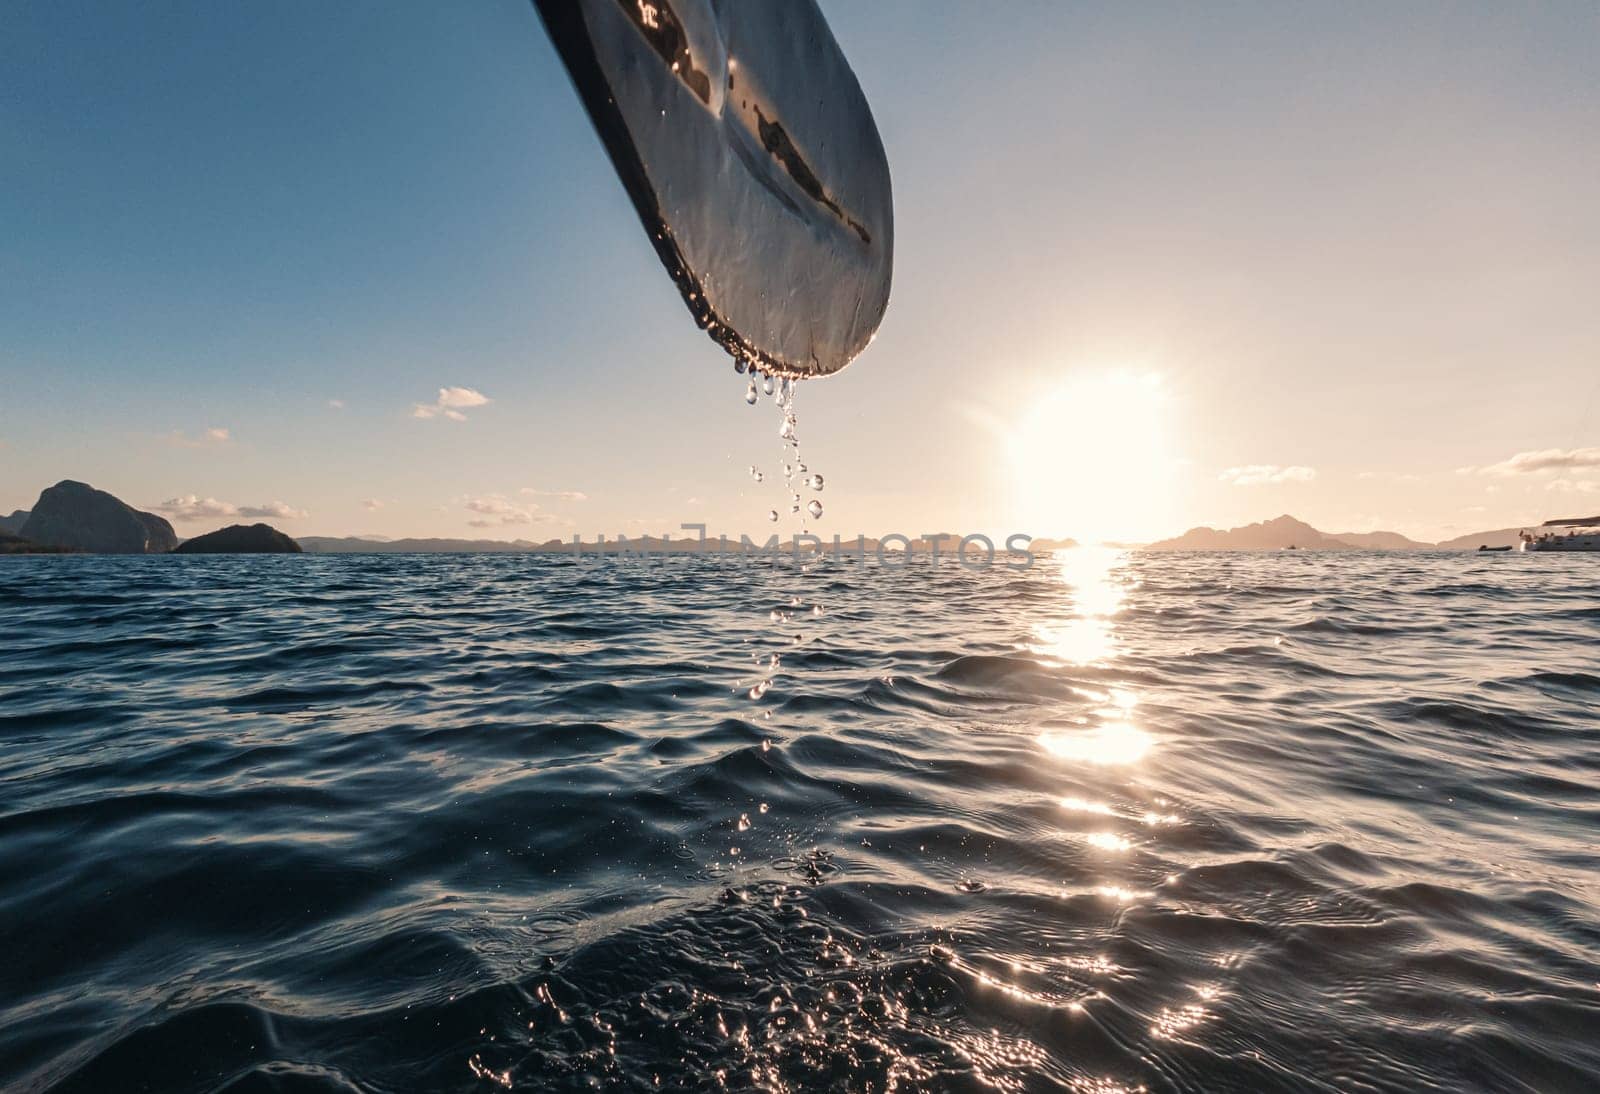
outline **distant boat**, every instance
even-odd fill
[[[1523,531],[1520,536],[1522,550],[1526,552],[1561,551],[1600,552],[1600,516],[1584,518],[1566,518],[1547,521],[1533,532]]]
[[[1477,549],[1480,552],[1510,552],[1513,547],[1509,545],[1495,546],[1490,546],[1482,543]]]

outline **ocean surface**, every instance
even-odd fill
[[[1322,553],[1154,555],[1085,548],[1020,569],[823,561],[809,568],[702,557],[593,561],[515,555],[25,558],[0,560],[0,1089],[82,1091],[911,1090],[1590,1091],[1600,1088],[1600,556]]]

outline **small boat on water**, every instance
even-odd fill
[[[1523,531],[1521,535],[1521,551],[1577,551],[1600,552],[1600,516],[1585,518],[1567,518],[1547,521],[1533,532]]]
[[[1486,544],[1482,544],[1476,549],[1480,552],[1509,552],[1513,549],[1511,545],[1491,546]]]

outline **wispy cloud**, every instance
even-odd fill
[[[463,499],[462,504],[468,511],[479,515],[468,520],[470,526],[480,528],[513,525],[523,525],[550,520],[548,516],[537,511],[539,506],[532,504],[517,504],[499,493],[479,496],[469,496]]]
[[[1545,488],[1550,491],[1565,493],[1589,494],[1600,493],[1600,483],[1584,480],[1576,480],[1565,478],[1559,478],[1549,482]]]
[[[240,516],[254,518],[301,519],[308,515],[306,510],[294,508],[281,501],[273,501],[263,505],[255,506],[240,506],[238,512]]]
[[[220,447],[231,443],[232,439],[230,430],[222,427],[209,427],[193,438],[181,430],[175,430],[166,436],[166,442],[174,447],[199,449]]]
[[[524,487],[518,492],[524,496],[556,498],[569,501],[582,502],[588,500],[588,495],[581,491],[567,490],[546,490],[529,487]]]
[[[327,400],[327,405],[330,409],[339,410],[344,409],[346,405],[344,399],[335,398]]]
[[[1556,470],[1578,470],[1600,468],[1600,446],[1569,449],[1554,448],[1521,452],[1503,461],[1477,469],[1480,473],[1505,477]]]
[[[209,497],[202,497],[192,494],[168,499],[153,507],[155,511],[181,522],[240,517],[260,519],[269,518],[284,520],[304,518],[307,514],[305,510],[294,508],[279,500],[261,505],[241,506]]]
[[[1274,465],[1247,465],[1225,469],[1220,473],[1219,480],[1242,487],[1313,481],[1317,475],[1315,468],[1299,465],[1284,466]]]
[[[385,503],[381,499],[373,498],[369,498],[362,503],[365,509],[369,511],[375,511],[383,508]]]
[[[491,399],[474,389],[463,387],[444,387],[439,389],[435,402],[431,404],[419,403],[414,405],[412,416],[419,419],[430,419],[441,416],[454,421],[466,421],[465,410],[487,405]]]

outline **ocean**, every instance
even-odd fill
[[[585,560],[546,555],[51,557],[0,561],[0,1086],[7,1090],[146,1091],[844,1090],[1573,1091],[1600,1089],[1600,556],[1367,553],[1156,554],[1080,548],[1023,569],[825,560],[809,565],[709,557]]]

